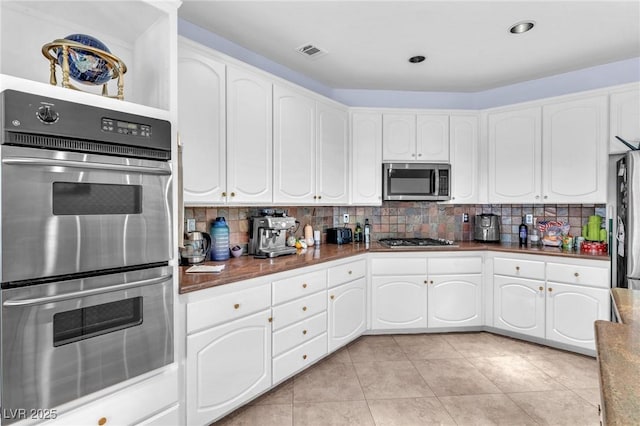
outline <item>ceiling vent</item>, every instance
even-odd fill
[[[327,51],[310,43],[307,43],[295,49],[304,56],[315,59],[323,56],[328,53]]]

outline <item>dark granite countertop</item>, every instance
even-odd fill
[[[364,244],[348,244],[344,245],[324,244],[304,250],[299,250],[297,254],[284,256],[271,259],[256,259],[251,256],[243,256],[222,262],[204,262],[208,265],[225,264],[225,269],[219,273],[185,273],[187,267],[180,267],[180,290],[181,294],[244,280],[312,265],[336,260],[365,253],[374,252],[382,253],[387,252],[416,252],[421,250],[406,248],[387,248],[374,241],[369,249],[364,248]],[[563,250],[551,247],[535,248],[521,248],[517,245],[509,244],[470,242],[460,242],[457,247],[441,247],[425,249],[421,252],[440,252],[483,251],[487,250],[511,253],[515,253],[590,259],[608,261],[609,257],[605,254],[594,255],[590,254]]]
[[[607,321],[595,321],[596,349],[598,361],[602,410],[605,425],[626,425],[637,424],[640,420],[640,291],[620,288],[614,288],[611,292],[613,297],[616,314],[621,323],[615,323]]]

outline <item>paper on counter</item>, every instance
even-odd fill
[[[186,270],[187,273],[218,273],[222,271],[225,267],[225,266],[226,265],[223,264],[219,265],[195,265]]]

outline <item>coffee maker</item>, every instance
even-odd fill
[[[256,257],[269,258],[296,253],[296,248],[286,246],[287,234],[287,230],[296,226],[296,221],[294,217],[265,215],[265,216],[252,217],[249,223],[250,225],[249,233],[250,237],[249,246],[249,254],[253,255]]]

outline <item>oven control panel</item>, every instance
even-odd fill
[[[116,133],[126,135],[137,136],[149,138],[151,137],[151,126],[129,122],[103,117],[101,125],[102,131]]]

